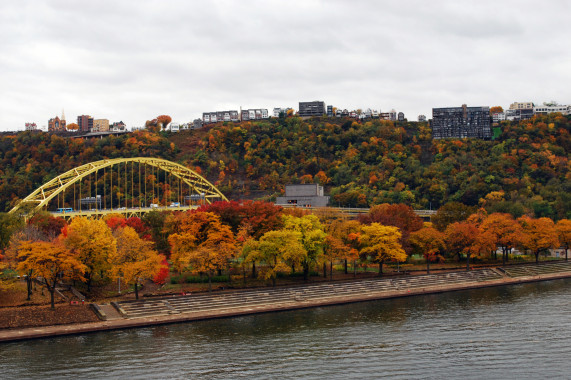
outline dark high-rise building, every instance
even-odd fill
[[[84,132],[88,132],[92,130],[93,128],[94,121],[93,117],[92,117],[88,115],[82,115],[77,117],[78,130]]]
[[[334,116],[333,113],[333,106],[328,104],[326,113],[328,117],[332,117]]]
[[[474,138],[487,139],[491,138],[491,120],[489,107],[467,107],[465,104],[460,107],[433,108],[433,115],[431,124],[432,128],[432,134],[434,139],[449,138]]]
[[[304,117],[323,116],[326,112],[325,105],[323,101],[314,101],[310,102],[299,102],[299,116]]]

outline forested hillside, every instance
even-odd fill
[[[56,175],[81,164],[107,157],[155,156],[178,161],[200,172],[217,185],[230,198],[257,198],[279,194],[286,183],[317,182],[324,185],[334,205],[362,207],[383,203],[404,203],[416,208],[437,208],[451,200],[470,205],[484,205],[492,211],[504,211],[519,216],[525,213],[557,219],[571,216],[571,179],[569,159],[571,148],[571,118],[551,114],[518,123],[502,122],[502,133],[496,141],[467,140],[433,140],[427,123],[398,123],[376,120],[361,124],[351,120],[326,118],[303,121],[298,118],[272,119],[258,122],[230,123],[176,134],[141,132],[98,140],[69,139],[45,134],[24,133],[0,137],[0,210],[6,211],[15,199],[24,197],[35,188]]]

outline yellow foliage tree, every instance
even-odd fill
[[[243,249],[247,256],[247,261],[252,262],[257,261],[266,264],[259,270],[258,277],[265,279],[271,279],[275,287],[277,275],[279,272],[288,270],[292,265],[300,265],[306,256],[306,251],[300,242],[301,234],[295,231],[279,230],[277,231],[269,231],[262,236],[259,241],[251,240],[246,243]]]
[[[303,268],[304,280],[308,280],[310,266],[320,260],[323,252],[326,234],[323,229],[318,217],[314,215],[306,215],[299,217],[288,215],[284,215],[284,230],[294,231],[299,232],[299,240],[306,252],[305,256],[301,262]]]
[[[24,242],[20,247],[18,256],[21,260],[17,266],[17,271],[24,274],[33,272],[35,276],[41,277],[46,287],[50,294],[51,304],[51,308],[55,309],[54,295],[56,286],[58,282],[61,278],[82,279],[87,267],[83,264],[68,250],[63,245],[58,242],[45,242],[41,241],[33,242]]]
[[[383,265],[385,261],[392,260],[402,262],[406,261],[407,256],[400,243],[401,234],[398,228],[393,226],[385,226],[378,223],[373,223],[370,225],[365,225],[361,227],[362,233],[360,237],[360,243],[362,247],[360,253],[362,259],[367,259],[372,262],[379,264],[379,275],[383,274]]]
[[[104,276],[110,268],[109,263],[109,257],[116,254],[116,240],[113,236],[111,230],[103,220],[91,219],[83,217],[76,217],[62,233],[62,239],[66,247],[78,257],[79,261],[86,265],[85,276],[86,283],[89,291],[91,290],[91,286],[94,276],[99,274]]]
[[[117,242],[117,250],[109,256],[109,260],[112,267],[111,272],[114,277],[122,277],[125,283],[134,285],[136,299],[138,299],[138,285],[141,279],[151,279],[161,270],[164,257],[152,248],[153,242],[141,239],[137,232],[131,227],[126,227],[117,229],[114,234]]]

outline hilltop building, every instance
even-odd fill
[[[526,109],[533,109],[534,107],[534,103],[532,102],[515,102],[511,104],[510,105],[509,109],[511,110]]]
[[[489,107],[467,107],[465,104],[460,107],[433,108],[432,123],[431,121],[433,139],[449,138],[470,138],[491,139],[491,121]]]
[[[571,106],[567,105],[542,105],[544,106],[539,106],[533,107],[533,113],[536,114],[545,114],[554,113],[558,112],[564,114],[562,115],[567,115],[571,114]]]
[[[285,186],[285,197],[277,197],[275,205],[306,207],[326,207],[329,202],[329,196],[324,196],[323,186],[316,184],[289,184]]]
[[[418,122],[426,122],[427,120],[426,116],[424,115],[419,115],[418,118]]]
[[[214,123],[219,122],[239,122],[239,114],[237,110],[230,110],[228,111],[204,112],[202,120],[203,120],[204,124]]]
[[[38,129],[36,123],[25,123],[25,131],[34,131]]]
[[[58,132],[65,131],[66,129],[66,124],[65,115],[63,111],[62,110],[62,115],[61,120],[57,115],[55,118],[49,119],[48,124],[48,132]]]
[[[240,113],[241,119],[242,121],[255,120],[268,119],[269,117],[268,110],[266,109],[248,109],[246,110],[241,110],[241,115]]]
[[[110,130],[109,125],[109,120],[107,119],[95,119],[93,122],[93,127],[90,131],[97,132],[107,132]]]
[[[317,116],[320,117],[327,113],[326,112],[325,103],[322,101],[314,101],[310,102],[299,102],[299,117],[313,117]]]
[[[79,131],[84,132],[88,132],[92,130],[94,125],[94,118],[88,115],[82,115],[77,117],[78,132]]]

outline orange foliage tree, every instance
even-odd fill
[[[502,262],[504,266],[513,247],[517,247],[523,238],[521,226],[511,215],[503,213],[492,213],[483,220],[480,226],[481,231],[486,234],[498,245],[502,248]]]
[[[331,223],[327,228],[329,239],[330,248],[336,250],[340,249],[338,258],[344,261],[344,270],[346,275],[348,272],[348,261],[352,261],[354,274],[356,276],[356,267],[355,262],[359,257],[359,242],[361,225],[358,221],[352,220],[345,221],[337,220]],[[343,247],[338,247],[340,242]]]
[[[426,226],[421,229],[412,233],[409,240],[415,252],[422,255],[426,260],[427,268],[427,274],[430,274],[430,262],[443,261],[444,259],[441,254],[445,248],[444,234],[433,227]]]
[[[19,250],[19,255],[20,261],[17,267],[18,272],[25,274],[33,272],[35,276],[41,277],[43,282],[50,294],[51,308],[55,310],[55,304],[54,295],[56,286],[61,278],[79,279],[82,280],[87,267],[79,261],[75,255],[74,255],[61,244],[57,241],[51,242],[38,241],[34,242],[29,241],[22,244]]]
[[[152,247],[153,243],[149,241],[141,239],[137,232],[131,227],[117,228],[114,234],[117,242],[117,250],[108,256],[112,267],[111,272],[114,277],[124,279],[125,283],[134,285],[136,299],[138,299],[138,285],[141,280],[154,278],[159,272],[163,266],[164,256],[158,254]]]
[[[539,254],[542,252],[559,246],[559,242],[555,225],[551,219],[543,217],[544,218],[533,219],[526,216],[517,219],[522,228],[523,232],[522,238],[520,241],[520,246],[524,249],[531,251],[535,256],[537,264],[539,261]]]
[[[566,219],[562,219],[557,222],[555,227],[557,231],[559,240],[561,244],[565,249],[565,256],[566,262],[568,259],[568,251],[571,245],[571,220]]]
[[[171,259],[176,268],[180,271],[185,268],[189,267],[198,272],[202,272],[207,274],[209,282],[209,288],[211,291],[211,279],[215,270],[220,271],[227,266],[230,259],[234,256],[236,248],[233,234],[229,226],[221,223],[219,217],[215,214],[208,212],[187,212],[181,214],[178,219],[176,229],[178,232],[172,234],[167,238],[171,247]]]
[[[475,224],[467,222],[456,222],[449,225],[448,226],[445,231],[445,240],[448,250],[458,255],[459,260],[462,253],[466,255],[466,271],[470,270],[469,263],[470,257],[476,248],[476,244],[478,241],[480,231]]]

